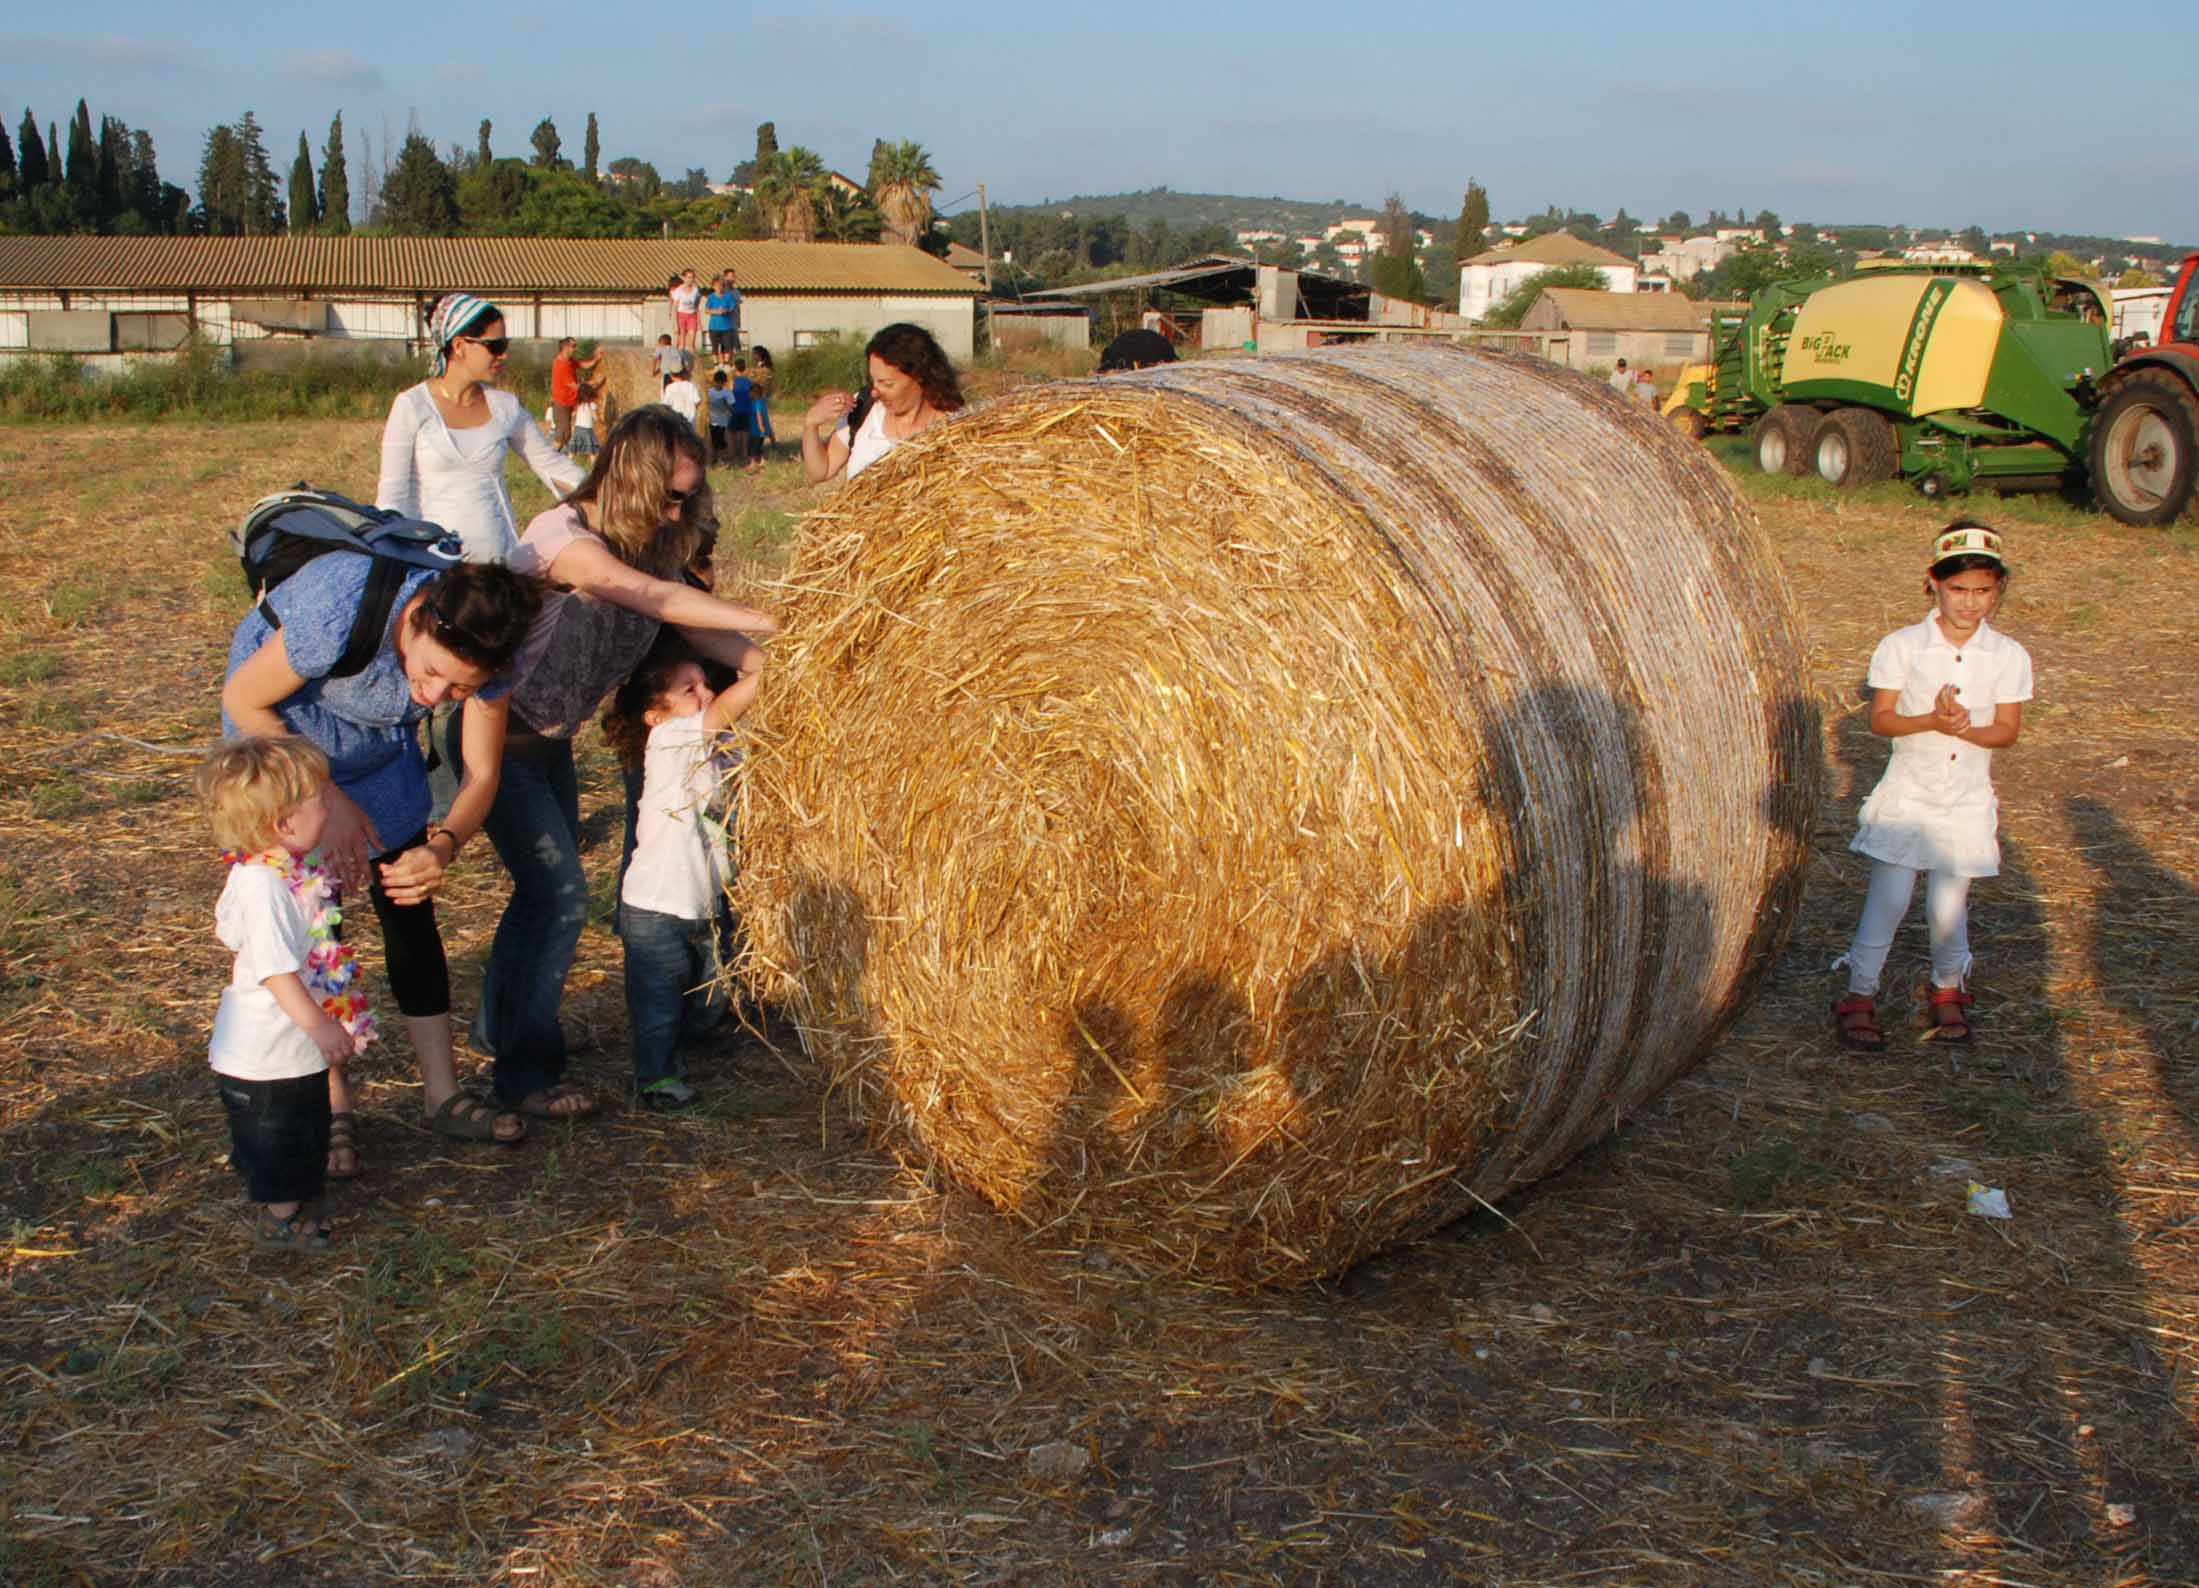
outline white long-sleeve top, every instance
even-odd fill
[[[507,452],[516,448],[547,487],[563,496],[586,478],[583,467],[555,447],[517,398],[501,389],[485,389],[491,416],[485,425],[454,431],[447,426],[424,382],[400,393],[394,401],[384,430],[376,505],[443,526],[459,535],[468,561],[504,563],[518,546],[518,532],[504,475]]]

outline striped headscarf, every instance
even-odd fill
[[[430,318],[428,332],[434,351],[431,375],[441,375],[447,367],[447,348],[457,338],[485,319],[499,317],[501,311],[485,299],[463,292],[451,292],[439,300]]]

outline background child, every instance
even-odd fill
[[[1963,518],[1936,536],[1925,584],[1935,608],[1923,621],[1882,638],[1870,661],[1871,730],[1894,740],[1887,772],[1862,808],[1851,848],[1874,861],[1863,913],[1847,952],[1832,968],[1849,970],[1848,995],[1832,1004],[1836,1029],[1843,1045],[1872,1051],[1885,1046],[1874,1003],[1884,963],[1920,873],[1926,874],[1932,972],[1922,991],[1926,1039],[1969,1041],[1967,895],[1971,879],[1998,874],[1997,803],[1990,778],[1991,752],[2017,742],[2023,705],[2033,694],[2032,663],[2023,647],[1988,624],[2008,579],[2001,537],[1983,523]]]
[[[595,383],[587,383],[580,388],[579,401],[574,410],[574,427],[569,449],[574,458],[592,457],[597,450],[597,396],[599,388]]]
[[[691,426],[698,425],[698,410],[701,405],[701,392],[684,374],[665,377],[661,400]]]
[[[231,1164],[260,1208],[253,1241],[262,1250],[313,1255],[329,1250],[329,1234],[320,1217],[330,1136],[329,1070],[363,1049],[375,1035],[352,951],[337,938],[335,888],[316,851],[325,822],[331,771],[327,756],[303,738],[283,737],[237,739],[217,747],[200,765],[196,785],[231,868],[216,910],[217,935],[236,957],[215,1018],[208,1054],[231,1127]]]
[[[722,368],[713,372],[711,388],[708,393],[711,450],[714,461],[724,461],[730,452],[736,465],[745,455],[746,437],[745,430],[736,438],[734,432],[733,395],[727,372]]]
[[[603,717],[604,733],[624,766],[643,768],[633,852],[620,886],[619,917],[637,1092],[643,1105],[663,1112],[685,1109],[697,1101],[676,1050],[682,1027],[707,1029],[724,1011],[711,989],[730,927],[724,891],[730,876],[725,781],[737,758],[723,736],[753,700],[758,680],[752,676],[721,692],[712,689],[701,662],[674,637],[659,644],[617,692]]]
[[[754,410],[752,433],[754,440],[753,453],[759,461],[766,457],[765,446],[776,441],[769,414],[769,399],[775,384],[775,366],[768,349],[758,345],[753,351],[754,365],[751,375]]]
[[[737,457],[744,460],[750,457],[749,443],[755,424],[753,385],[747,371],[746,358],[735,358],[732,384],[731,427],[737,438],[735,445]],[[763,467],[759,448],[753,455],[753,461],[748,463],[747,472],[760,472]]]

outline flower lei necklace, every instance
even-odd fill
[[[309,947],[300,980],[327,1015],[364,1043],[376,1037],[375,1018],[368,1003],[354,950],[336,935],[343,916],[334,879],[323,866],[318,848],[301,857],[278,845],[258,854],[224,851],[221,858],[229,865],[254,864],[267,866],[281,876],[308,917]]]

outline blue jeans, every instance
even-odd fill
[[[725,1000],[711,985],[716,972],[718,926],[714,920],[690,920],[621,903],[619,911],[620,934],[625,950],[625,981],[636,1087],[645,1088],[652,1082],[686,1073],[675,1051],[682,1036],[706,1033],[725,1015]]]
[[[494,1090],[498,1101],[510,1106],[562,1080],[568,1053],[559,1015],[565,984],[588,915],[588,885],[581,861],[577,779],[570,742],[515,732],[502,765],[499,789],[483,828],[513,880],[513,891],[497,928],[470,1037],[475,1048],[493,1055]]]

